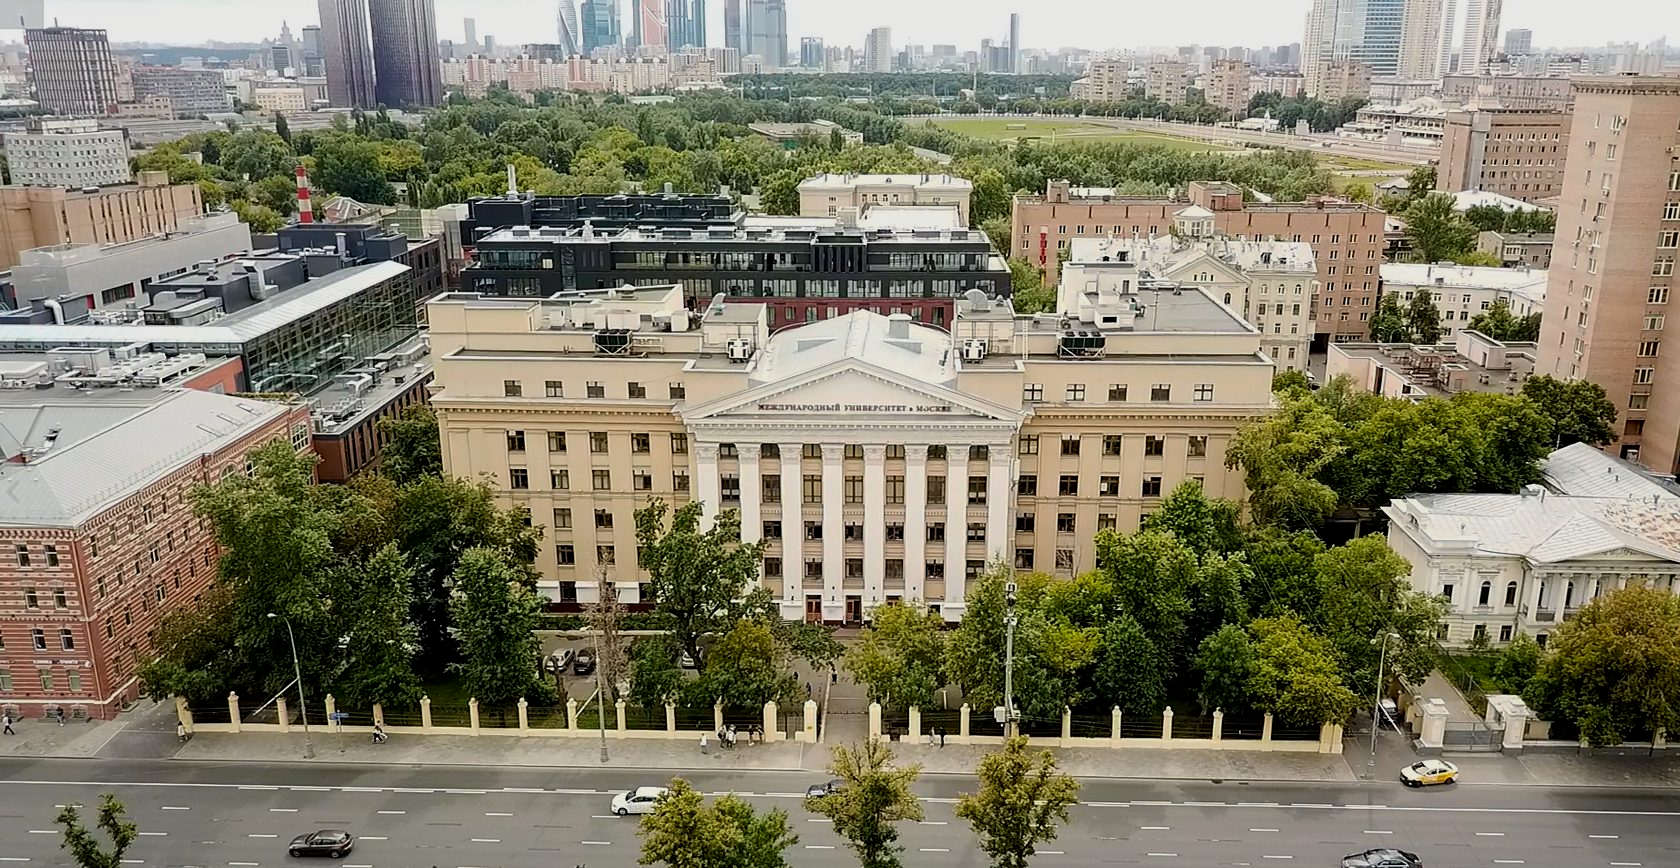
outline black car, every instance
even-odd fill
[[[294,857],[311,856],[326,856],[332,858],[338,858],[350,853],[353,848],[355,839],[349,832],[340,830],[321,830],[311,833],[298,836],[292,840],[289,849],[290,855]]]
[[[578,651],[572,663],[573,672],[577,675],[588,675],[594,672],[596,664],[596,658],[592,649],[585,648]]]
[[[1424,864],[1420,856],[1414,853],[1391,848],[1378,848],[1345,856],[1341,864],[1343,868],[1423,868]]]
[[[839,779],[833,779],[828,781],[811,785],[807,790],[805,794],[806,798],[822,798],[837,792],[843,785],[843,781]]]

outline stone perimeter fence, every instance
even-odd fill
[[[1172,708],[1163,710],[1158,725],[1124,717],[1118,707],[1112,710],[1108,735],[1074,735],[1072,711],[1064,709],[1059,737],[1039,737],[1040,744],[1056,738],[1058,746],[1071,748],[1184,749],[1341,754],[1343,726],[1328,723],[1319,728],[1317,739],[1295,738],[1275,739],[1272,714],[1265,714],[1260,737],[1226,738],[1223,731],[1224,713],[1214,711],[1210,730],[1198,725],[1194,737],[1174,737]],[[420,725],[386,725],[387,733],[410,735],[516,735],[520,737],[600,737],[599,724],[579,726],[579,716],[584,707],[574,699],[566,702],[564,726],[531,726],[528,703],[519,701],[516,726],[499,726],[482,720],[477,699],[468,702],[468,726],[434,726],[430,697],[420,702]],[[625,701],[618,700],[614,708],[616,720],[609,718],[607,737],[621,739],[690,740],[719,731],[728,722],[735,723],[743,741],[739,714],[714,705],[710,730],[678,727],[678,708],[667,703],[663,729],[630,728]],[[238,695],[229,694],[226,723],[196,723],[185,699],[176,697],[177,717],[188,732],[251,733],[290,733],[294,728],[285,698],[275,700],[274,723],[243,722]],[[818,726],[818,705],[813,699],[803,703],[802,722],[783,731],[777,703],[766,703],[762,711],[763,742],[817,743],[824,740]],[[975,735],[970,727],[971,708],[965,704],[958,711],[958,731],[944,733],[947,744],[1001,745],[1002,735]],[[333,696],[325,697],[327,720],[311,725],[332,733],[371,733],[374,726],[346,724],[339,716]],[[934,738],[931,731],[923,728],[920,709],[911,706],[903,733],[885,736],[912,743],[927,743]],[[869,739],[883,739],[882,707],[872,702],[869,708]],[[372,724],[385,725],[384,709],[375,704],[371,712]],[[1091,734],[1094,727],[1085,725],[1079,730]],[[369,719],[359,713],[354,719]]]

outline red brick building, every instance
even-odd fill
[[[308,408],[189,390],[74,389],[58,384],[51,388],[0,389],[0,706],[20,717],[37,717],[59,708],[72,717],[109,718],[140,696],[136,668],[146,657],[158,624],[166,613],[198,598],[211,583],[218,553],[208,524],[193,514],[189,496],[192,488],[244,470],[247,452],[278,437],[309,448]]]

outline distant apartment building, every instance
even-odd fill
[[[100,130],[96,120],[61,120],[31,119],[25,132],[4,134],[4,150],[13,184],[28,186],[47,186],[71,188],[98,187],[130,183],[132,179],[129,163],[129,151],[126,133],[121,130]]]
[[[25,30],[25,42],[28,48],[29,78],[40,106],[49,113],[70,115],[103,115],[119,101],[116,86],[116,70],[105,29],[55,27]]]
[[[1250,75],[1249,92],[1250,97],[1264,93],[1278,93],[1285,97],[1295,97],[1303,92],[1305,85],[1305,77],[1298,73],[1287,73],[1269,72]]]
[[[141,172],[138,184],[107,187],[92,193],[58,187],[0,187],[0,269],[17,265],[22,251],[63,244],[114,244],[179,230],[182,222],[203,214],[201,191],[196,184],[171,185],[163,172]]]
[[[1508,55],[1526,55],[1532,51],[1532,29],[1512,28],[1505,32],[1503,52]]]
[[[871,30],[866,36],[864,50],[864,72],[889,72],[893,69],[894,55],[891,40],[891,29],[887,27],[878,27]]]
[[[303,86],[289,80],[273,82],[253,82],[250,91],[250,101],[267,113],[296,114],[308,111],[311,106]]]
[[[1397,73],[1400,78],[1411,80],[1438,80],[1443,72],[1442,62],[1449,57],[1443,37],[1443,0],[1404,0],[1400,48],[1398,59]]]
[[[1560,193],[1569,141],[1570,115],[1560,112],[1518,109],[1479,109],[1446,113],[1441,154],[1437,172],[1437,189],[1447,192],[1474,190],[1492,192],[1528,203],[1551,198]]]
[[[1071,93],[1075,98],[1098,102],[1118,102],[1127,99],[1130,94],[1129,82],[1130,64],[1122,60],[1100,60],[1091,62],[1084,76],[1073,83]]]
[[[1348,376],[1356,389],[1386,397],[1413,400],[1431,397],[1446,397],[1467,392],[1515,395],[1534,371],[1538,346],[1533,342],[1501,342],[1472,330],[1463,330],[1435,345],[1366,342],[1333,344],[1328,348],[1325,379]]]
[[[955,206],[958,210],[961,224],[967,226],[973,186],[971,181],[946,174],[849,174],[827,173],[808,178],[798,184],[801,216],[831,216],[851,208],[859,212],[876,205],[909,206]]]
[[[1465,266],[1449,263],[1384,263],[1380,269],[1384,295],[1395,294],[1404,308],[1420,290],[1428,290],[1441,315],[1440,326],[1443,338],[1469,328],[1471,320],[1503,301],[1514,316],[1520,318],[1541,312],[1544,308],[1548,277],[1547,271],[1538,269]]]
[[[1214,61],[1210,70],[1205,77],[1204,95],[1207,102],[1229,113],[1246,115],[1249,99],[1251,71],[1249,64],[1244,61],[1227,59]]]
[[[1441,97],[1442,104],[1466,106],[1488,106],[1515,109],[1568,112],[1574,100],[1574,79],[1565,77],[1537,76],[1477,75],[1445,75],[1442,80]]]
[[[1577,77],[1568,163],[1563,184],[1541,341],[1540,371],[1561,378],[1589,380],[1601,386],[1621,413],[1619,439],[1608,448],[1659,473],[1675,473],[1680,463],[1680,352],[1663,351],[1665,328],[1680,241],[1680,77],[1629,76]]]
[[[141,99],[155,95],[163,95],[169,98],[177,118],[188,118],[229,111],[231,106],[223,75],[220,70],[192,69],[163,66],[141,66],[134,69],[133,76],[136,98]]]
[[[1319,67],[1316,91],[1309,91],[1308,95],[1325,102],[1332,103],[1351,98],[1369,98],[1372,85],[1372,68],[1366,64],[1352,59],[1339,59],[1325,62]]]
[[[1485,231],[1479,233],[1477,249],[1499,258],[1504,267],[1522,265],[1532,269],[1550,269],[1555,235],[1551,233],[1508,233]]]
[[[1050,180],[1045,194],[1017,194],[1013,199],[1010,255],[1035,265],[1051,285],[1059,280],[1058,252],[1080,236],[1153,236],[1169,232],[1176,214],[1193,205],[1213,212],[1213,231],[1232,238],[1305,242],[1311,246],[1318,269],[1319,293],[1314,302],[1314,341],[1319,351],[1323,342],[1364,340],[1369,334],[1368,319],[1375,308],[1386,230],[1384,212],[1372,206],[1329,198],[1293,203],[1245,203],[1239,186],[1222,182],[1191,182],[1184,197],[1123,197],[1111,188],[1076,188],[1061,180]]]
[[[1179,61],[1157,61],[1150,64],[1145,74],[1145,91],[1146,97],[1175,105],[1185,101],[1188,88],[1194,83],[1194,70],[1190,65]]]

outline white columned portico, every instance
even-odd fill
[[[762,538],[762,486],[760,479],[761,446],[757,443],[737,444],[740,472],[739,479],[741,536],[743,543],[756,543]]]
[[[779,443],[781,474],[781,500],[784,618],[804,618],[805,594],[803,504],[802,473],[801,464],[803,445],[798,443]],[[798,613],[789,615],[789,610]]]
[[[1538,614],[1543,586],[1545,579],[1543,574],[1536,572],[1530,572],[1531,585],[1528,589],[1528,596],[1527,619],[1530,624],[1538,623]]]
[[[822,462],[822,513],[824,598],[824,621],[841,621],[844,617],[844,530],[845,526],[843,512],[844,494],[843,445],[836,443],[821,444]]]
[[[989,449],[989,476],[987,488],[987,514],[986,557],[988,561],[999,560],[1010,562],[1010,527],[1011,483],[1014,458],[1012,444],[1007,443],[1000,445],[992,445]]]
[[[926,558],[927,497],[926,480],[927,446],[919,444],[908,444],[906,450],[904,557],[905,565],[905,602],[926,601],[925,582]]]
[[[885,561],[885,461],[886,447],[882,445],[863,445],[864,459],[864,600],[866,607],[871,608],[876,604],[884,601]]]
[[[947,621],[955,621],[965,607],[966,581],[967,481],[967,445],[947,446],[948,455],[945,486],[946,510],[944,593],[942,600],[942,611]],[[954,606],[957,612],[950,612]]]
[[[702,513],[701,526],[702,530],[709,529],[719,511],[721,498],[721,481],[719,467],[719,458],[720,444],[715,442],[696,442],[694,446],[698,480],[697,496],[702,502]]]

